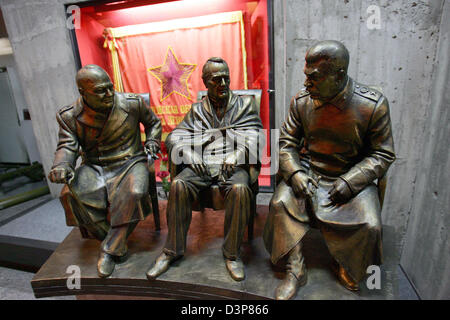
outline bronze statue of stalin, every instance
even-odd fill
[[[228,64],[222,58],[210,58],[203,67],[202,78],[207,89],[207,96],[201,101],[193,104],[183,120],[169,135],[166,140],[167,149],[172,161],[181,154],[183,158],[182,169],[172,181],[168,200],[167,213],[168,236],[163,251],[154,264],[147,272],[148,279],[154,279],[167,270],[172,262],[185,254],[187,235],[192,216],[192,203],[197,200],[201,191],[210,187],[213,183],[218,184],[225,201],[224,238],[222,249],[227,270],[235,281],[241,281],[245,278],[244,266],[240,257],[240,248],[250,216],[252,193],[248,162],[251,153],[258,148],[249,148],[258,144],[259,129],[262,129],[262,124],[253,98],[235,96],[229,88],[230,79]]]
[[[125,260],[127,251],[127,239],[139,221],[144,219],[151,210],[148,190],[149,182],[146,152],[155,157],[159,150],[161,135],[161,124],[158,118],[145,103],[141,97],[135,94],[115,92],[111,81],[107,73],[97,65],[88,65],[77,71],[76,80],[80,96],[74,103],[61,109],[57,114],[57,120],[59,124],[59,139],[52,169],[49,174],[50,181],[57,183],[67,183],[61,194],[61,201],[65,210],[67,225],[72,226],[79,226],[84,237],[93,237],[101,241],[101,251],[97,266],[99,277],[108,277],[113,271],[116,263]],[[144,125],[146,135],[145,152],[141,142],[139,123]],[[75,169],[76,160],[80,154],[82,158],[82,165]],[[109,222],[107,218],[108,212],[110,216]]]
[[[383,94],[351,79],[347,74],[350,54],[342,43],[335,41],[322,41],[307,50],[304,72],[306,76],[305,88],[292,98],[287,118],[282,126],[280,136],[280,173],[283,179],[276,189],[271,201],[263,236],[266,248],[270,254],[272,263],[276,264],[283,257],[287,258],[287,275],[275,292],[276,299],[289,299],[296,295],[298,287],[306,283],[306,271],[302,250],[302,239],[311,225],[317,226],[321,231],[330,252],[336,262],[335,268],[340,281],[348,290],[359,290],[358,284],[365,274],[368,266],[382,263],[381,214],[380,201],[374,180],[382,178],[395,158],[388,101]]]

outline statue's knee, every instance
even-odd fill
[[[186,184],[184,180],[176,177],[171,183],[170,191],[173,192],[177,192],[184,191],[187,189]]]
[[[233,184],[230,191],[237,194],[245,194],[250,192],[250,189],[248,185],[244,183],[235,183],[237,184]]]

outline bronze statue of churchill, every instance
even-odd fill
[[[148,191],[149,182],[146,152],[155,157],[159,149],[161,134],[161,124],[158,118],[145,103],[141,97],[135,94],[115,92],[108,74],[97,65],[87,65],[80,69],[76,76],[76,80],[80,96],[74,103],[61,109],[57,114],[57,120],[60,126],[58,143],[53,166],[49,174],[50,181],[57,183],[67,183],[61,194],[61,201],[66,213],[67,224],[71,226],[80,226],[81,231],[87,230],[83,236],[94,237],[101,241],[101,251],[97,266],[99,277],[107,277],[113,272],[115,263],[125,260],[127,250],[126,239],[136,226],[150,211],[150,205]],[[145,153],[141,142],[139,124],[144,124],[146,136]],[[76,160],[80,154],[82,158],[81,166],[75,169]],[[110,216],[109,222],[107,218],[108,212]]]
[[[357,82],[348,76],[349,53],[342,43],[335,41],[322,41],[313,46],[306,52],[304,72],[306,76],[305,88],[292,98],[287,118],[281,128],[280,141],[280,172],[282,180],[272,197],[263,236],[266,248],[271,256],[271,261],[275,264],[284,256],[287,260],[286,277],[277,288],[275,294],[277,299],[291,299],[306,281],[306,271],[302,250],[302,239],[312,223],[320,229],[330,252],[336,262],[336,270],[339,280],[347,289],[357,290],[359,281],[365,276],[367,266],[382,263],[382,252],[380,202],[374,180],[382,178],[395,158],[388,101],[382,93]]]
[[[259,129],[263,129],[253,98],[236,96],[229,88],[230,79],[228,65],[222,58],[212,57],[203,65],[202,78],[207,89],[207,96],[201,101],[193,104],[183,120],[169,135],[165,141],[171,161],[176,161],[176,157],[182,154],[182,168],[171,183],[167,209],[168,236],[163,251],[146,274],[149,279],[154,279],[167,270],[172,262],[185,254],[187,235],[192,216],[192,203],[197,200],[201,192],[216,182],[219,186],[225,201],[224,238],[222,249],[227,269],[234,280],[241,281],[245,277],[244,266],[240,257],[240,248],[250,216],[252,194],[249,170],[249,159],[258,157],[251,153],[259,149],[249,147],[258,145]]]

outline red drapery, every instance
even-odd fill
[[[230,70],[230,89],[240,89],[247,88],[247,81],[245,37],[241,10],[204,16],[105,29],[105,46],[111,53],[116,90],[121,91],[139,93],[151,92],[150,105],[153,110],[161,119],[163,127],[163,139],[181,121],[193,102],[197,101],[197,92],[206,89],[201,78],[201,68],[208,58],[215,56],[224,58],[228,63]]]

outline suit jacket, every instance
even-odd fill
[[[122,93],[116,92],[114,98],[114,105],[105,123],[100,120],[100,115],[84,104],[82,97],[69,106],[63,108],[58,112],[56,117],[60,126],[58,143],[53,167],[63,164],[68,164],[74,167],[77,158],[80,153],[84,163],[90,163],[98,165],[106,165],[139,156],[144,156],[144,152],[142,147],[139,126],[139,122],[145,126],[146,142],[153,141],[159,143],[161,136],[161,124],[159,119],[145,103],[140,96],[130,93]]]

